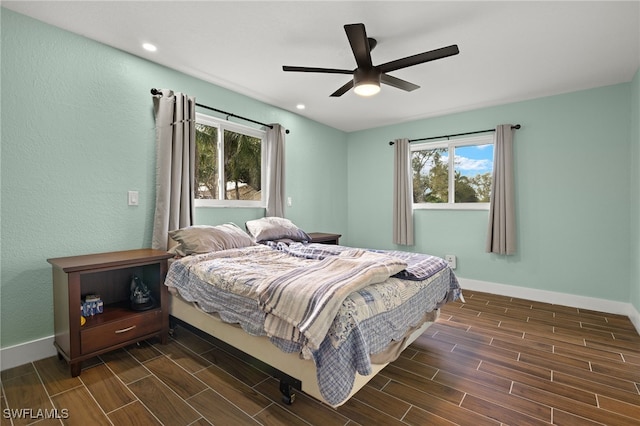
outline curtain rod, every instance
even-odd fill
[[[257,121],[244,117],[228,112],[221,110],[208,106],[202,104],[196,103],[195,105],[199,107],[214,111],[225,115],[228,117],[233,117],[261,125],[268,127],[273,130],[273,126],[268,124]],[[151,88],[151,95],[158,95],[162,96],[162,92],[155,88]],[[286,134],[289,134],[290,130],[286,129]]]
[[[412,139],[408,141],[411,142],[422,141],[429,140],[447,138],[453,137],[460,136],[475,134],[491,132],[495,132],[495,129],[488,129],[486,130],[482,130],[462,133],[445,135],[416,139]],[[513,129],[520,129],[522,125],[518,124],[510,127]],[[390,140],[389,145],[394,145],[394,142]]]

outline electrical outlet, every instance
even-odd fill
[[[456,269],[456,262],[457,264],[456,256],[454,255],[445,255],[445,260],[448,264],[451,269]]]

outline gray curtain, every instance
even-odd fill
[[[516,253],[515,201],[513,154],[513,137],[514,131],[510,123],[497,126],[495,133],[493,178],[491,192],[488,229],[486,252],[509,255]]]
[[[153,97],[156,126],[156,202],[153,229],[152,248],[162,250],[170,249],[168,231],[193,225],[194,204],[195,158],[195,98],[168,90],[162,90],[162,96],[157,95]]]
[[[284,179],[284,158],[285,130],[280,124],[272,124],[273,129],[267,129],[266,139],[267,151],[266,202],[266,216],[271,216],[284,217],[285,196]]]
[[[394,183],[393,206],[393,243],[401,245],[414,245],[414,233],[412,203],[413,203],[412,192],[412,176],[410,162],[410,152],[409,141],[406,139],[396,139],[394,142]]]

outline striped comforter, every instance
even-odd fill
[[[269,336],[298,341],[298,332],[307,339],[309,349],[317,350],[324,339],[344,299],[351,293],[371,284],[382,282],[406,268],[407,264],[403,261],[385,254],[358,249],[344,250],[336,256],[327,256],[313,265],[305,265],[268,278],[261,282],[257,288],[260,308],[268,314],[265,323],[265,330]]]

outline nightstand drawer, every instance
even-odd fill
[[[158,308],[150,311],[134,315],[120,320],[107,322],[107,323],[89,328],[81,331],[81,353],[86,354],[156,332],[160,332],[162,328],[162,312]]]

